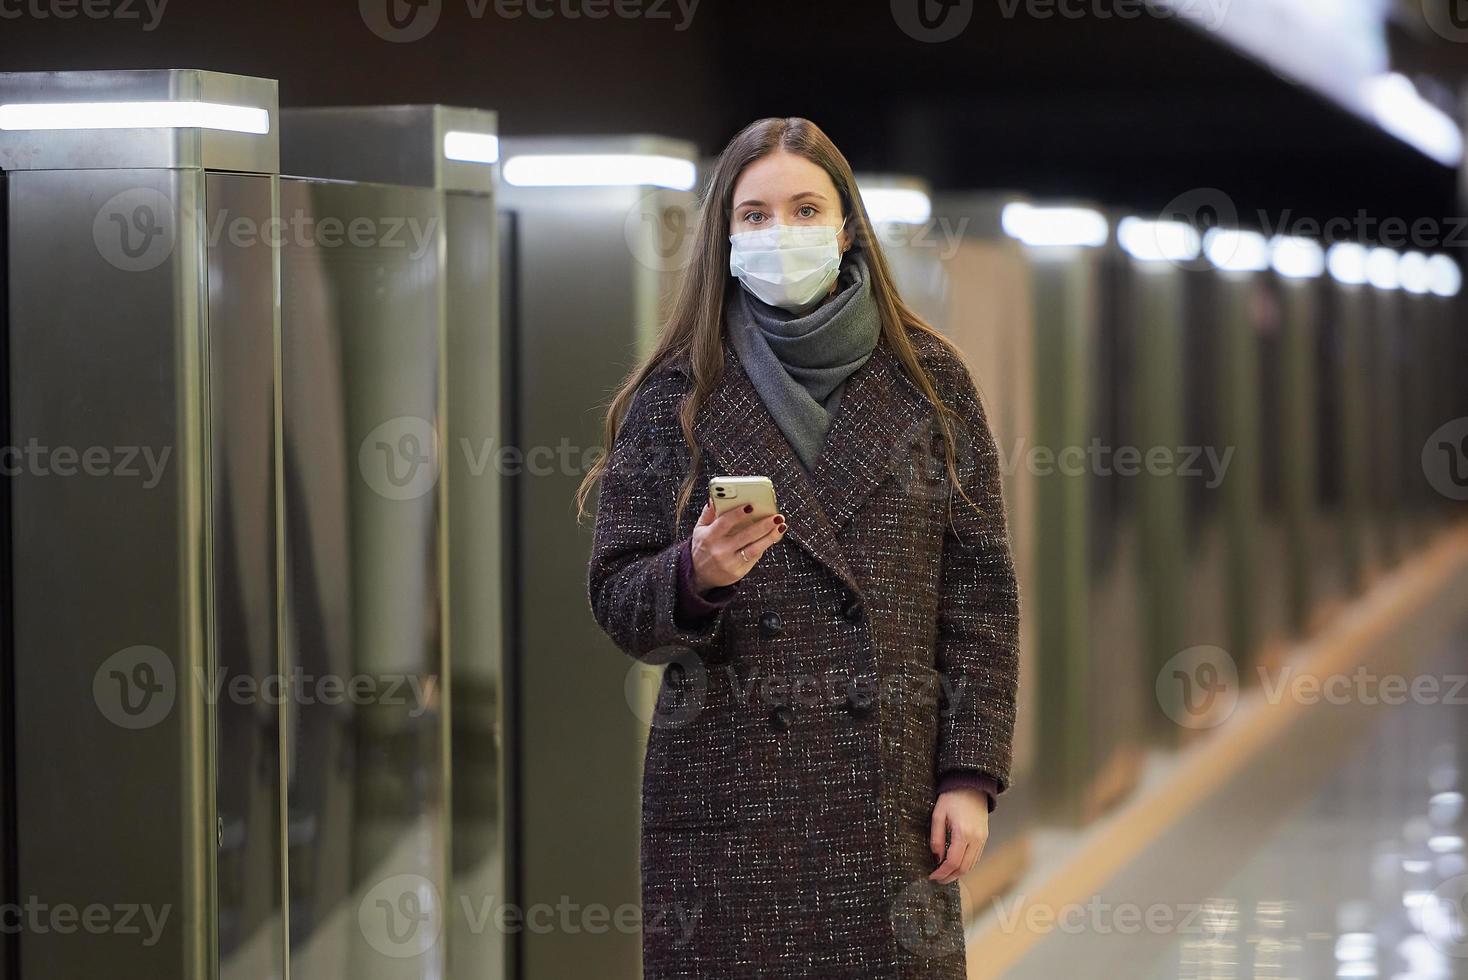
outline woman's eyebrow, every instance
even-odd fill
[[[826,200],[825,196],[819,192],[809,190],[796,193],[788,199],[793,202],[806,198],[815,198],[823,201]],[[764,201],[756,199],[749,199],[735,205],[735,208],[742,208],[748,206],[767,206]]]

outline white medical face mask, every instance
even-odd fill
[[[795,312],[804,312],[814,307],[828,292],[839,274],[842,254],[838,236],[845,224],[841,226],[817,225],[796,226],[779,224],[731,235],[730,271],[754,295],[765,303]]]

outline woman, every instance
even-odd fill
[[[957,882],[982,854],[994,799],[1008,788],[1017,680],[1018,595],[1006,537],[996,451],[976,389],[959,353],[900,300],[846,160],[820,129],[805,119],[760,119],[737,135],[721,155],[706,193],[686,279],[655,349],[614,398],[607,418],[607,454],[582,484],[578,504],[600,483],[587,593],[595,618],[620,648],[641,662],[665,665],[646,755],[642,796],[643,973],[649,978],[960,978],[965,968]],[[767,475],[775,486],[782,513],[760,518],[739,509],[716,517],[706,489],[711,476]]]

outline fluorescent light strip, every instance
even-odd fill
[[[872,222],[922,225],[930,219],[932,211],[930,196],[919,190],[908,188],[859,188],[862,200]]]
[[[1203,240],[1204,250],[1210,262],[1223,271],[1234,272],[1257,272],[1270,268],[1270,251],[1269,244],[1262,234],[1253,231],[1213,228],[1208,231]]]
[[[696,168],[693,162],[668,156],[645,154],[527,154],[508,158],[503,167],[503,178],[509,184],[526,187],[572,186],[653,186],[679,190],[691,190],[696,184]]]
[[[1342,242],[1331,246],[1327,253],[1327,270],[1332,278],[1341,284],[1357,286],[1365,284],[1368,280],[1367,273],[1367,250],[1360,244],[1353,242]]]
[[[450,130],[443,135],[443,151],[445,158],[454,161],[490,165],[499,161],[499,141],[497,135],[464,131]]]
[[[1105,244],[1109,236],[1109,225],[1104,215],[1091,209],[1072,207],[1035,207],[1021,202],[1005,205],[1001,215],[1001,223],[1005,233],[1031,247],[1098,247]]]
[[[1384,290],[1394,290],[1400,288],[1401,284],[1398,269],[1399,258],[1396,252],[1386,247],[1378,247],[1368,250],[1365,267],[1367,281],[1374,287]]]
[[[1427,258],[1429,290],[1436,296],[1450,298],[1459,294],[1462,284],[1462,273],[1457,263],[1446,255],[1438,254]],[[1462,795],[1457,796],[1457,805],[1462,806]],[[1432,800],[1437,801],[1439,797],[1447,796],[1451,794],[1440,794]]]
[[[70,130],[164,128],[175,129],[210,129],[262,135],[270,132],[270,112],[263,108],[194,101],[189,102],[12,103],[0,105],[0,130]]]
[[[1271,261],[1274,270],[1281,276],[1294,279],[1317,278],[1325,272],[1326,262],[1324,249],[1312,239],[1293,236],[1276,236],[1270,241]]]
[[[1122,218],[1117,229],[1118,242],[1126,253],[1141,262],[1181,262],[1195,260],[1200,255],[1200,237],[1196,229],[1185,223],[1173,221],[1151,221],[1133,217]]]

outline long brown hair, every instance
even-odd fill
[[[687,365],[694,382],[680,409],[680,423],[692,460],[673,511],[679,515],[689,502],[702,453],[693,436],[693,422],[701,404],[723,376],[724,297],[734,281],[729,272],[729,240],[733,193],[738,178],[751,163],[780,150],[801,156],[824,169],[838,191],[844,216],[851,218],[854,249],[864,250],[883,335],[900,360],[903,368],[934,408],[943,433],[948,482],[971,506],[978,507],[962,488],[957,472],[949,416],[958,417],[951,407],[943,404],[909,340],[908,331],[923,331],[935,337],[962,360],[960,352],[901,299],[861,198],[851,165],[830,139],[815,123],[801,117],[774,117],[757,120],[738,133],[720,155],[701,202],[690,259],[668,319],[653,350],[634,369],[612,399],[606,414],[603,445],[607,448],[583,480],[576,494],[578,518],[585,515],[585,500],[607,466],[622,418],[641,383],[664,362]]]

